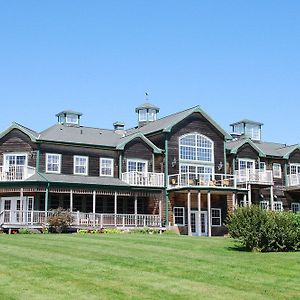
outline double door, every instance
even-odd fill
[[[207,236],[208,232],[207,231],[207,212],[205,211],[201,211],[201,216],[199,219],[199,212],[197,211],[191,211],[191,229],[192,235],[197,236]]]

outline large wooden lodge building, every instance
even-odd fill
[[[122,122],[115,122],[112,129],[91,128],[81,125],[82,114],[74,111],[63,111],[57,114],[57,123],[44,131],[37,132],[15,122],[0,135],[0,228],[5,230],[9,228],[32,227],[39,228],[46,225],[51,209],[62,207],[71,211],[74,218],[72,226],[76,228],[99,228],[115,226],[120,228],[143,227],[167,228],[172,227],[184,234],[195,235],[221,235],[227,232],[224,225],[227,212],[239,206],[257,204],[266,209],[281,211],[286,210],[296,213],[300,211],[300,146],[261,141],[262,123],[246,120],[242,120],[232,124],[232,133],[228,134],[198,106],[157,119],[159,108],[149,103],[137,107],[138,125],[134,128],[126,130]]]

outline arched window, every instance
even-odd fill
[[[206,136],[194,133],[193,134],[189,134],[182,136],[179,140],[179,146],[180,150],[179,154],[180,160],[188,160],[197,162],[214,162],[214,158],[213,151],[214,146],[213,141],[206,137]]]

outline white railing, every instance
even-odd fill
[[[165,186],[164,185],[164,173],[143,172],[134,171],[132,172],[128,172],[122,173],[122,181],[123,181],[130,185],[139,186],[161,187]]]
[[[296,186],[300,185],[300,174],[289,174],[291,175],[287,175],[287,186]]]
[[[253,170],[249,169],[245,169],[243,170],[236,170],[235,173],[237,180],[238,183],[263,184],[272,185],[273,183],[273,172],[270,170],[265,170],[267,171],[257,169]]]
[[[86,227],[90,227],[94,226],[103,228],[104,227],[124,227],[122,228],[131,227],[162,227],[161,218],[159,215],[142,214],[110,214],[102,213],[104,214],[96,213],[97,214],[89,213],[82,213],[84,212],[72,212],[73,221],[72,224],[74,226]],[[46,213],[45,211],[33,211],[11,210],[5,210],[0,213],[0,225],[26,225],[47,226],[47,218],[52,214],[51,210]]]
[[[218,174],[206,174],[202,173],[200,174],[184,173],[180,173],[182,174],[169,175],[168,186],[170,188],[174,188],[190,186],[201,187],[215,187],[226,188],[231,187],[236,188],[236,179],[234,175]]]
[[[35,171],[35,169],[34,167],[26,166],[20,166],[17,165],[13,166],[9,166],[4,168],[3,166],[0,166],[0,181],[19,181],[24,180],[28,178],[33,175],[34,175]]]

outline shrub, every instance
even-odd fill
[[[70,212],[70,211],[64,209],[60,207],[59,208],[52,210],[51,211],[51,216],[48,217],[49,231],[59,233],[66,232],[67,230],[70,226],[73,221],[73,218]]]
[[[160,232],[160,230],[158,229],[149,228],[145,227],[146,228],[135,228],[130,230],[129,233],[147,234],[159,234]]]
[[[231,237],[237,239],[248,250],[265,252],[270,251],[285,251],[300,250],[300,216],[289,212],[278,212],[263,210],[258,207],[253,205],[254,206],[238,208],[235,212],[229,214],[226,220],[226,226]]]
[[[30,229],[26,228],[20,228],[18,231],[19,234],[32,234],[32,231]]]
[[[105,228],[100,231],[104,234],[117,234],[122,233],[122,231],[116,228]]]

